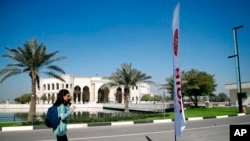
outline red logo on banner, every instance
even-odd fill
[[[174,33],[174,39],[173,43],[174,45],[173,44],[174,50],[174,55],[177,56],[178,50],[178,29],[176,29]]]
[[[180,107],[179,113],[182,113],[182,101],[181,97],[182,99],[181,92],[181,83],[180,78],[181,80],[180,74],[180,70],[181,69],[177,68],[175,70],[175,76],[176,84],[177,90],[176,88],[177,97],[175,98],[178,98],[178,103]]]

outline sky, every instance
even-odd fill
[[[172,26],[173,11],[177,3],[180,2],[179,44],[180,52],[180,69],[186,71],[193,69],[200,71],[204,71],[214,76],[217,85],[215,95],[222,92],[227,94],[230,92],[224,88],[226,83],[237,83],[235,58],[228,59],[227,57],[235,54],[234,49],[232,28],[241,25],[245,26],[237,30],[237,34],[241,77],[242,82],[250,81],[250,67],[249,63],[250,59],[250,0],[70,0],[0,0],[0,55],[8,53],[5,47],[11,48],[22,47],[26,40],[37,39],[39,44],[43,43],[47,48],[47,52],[60,51],[55,57],[64,56],[68,59],[56,62],[57,65],[64,69],[67,74],[84,77],[95,76],[97,75],[102,77],[109,76],[119,68],[122,63],[131,63],[133,67],[152,77],[152,81],[158,84],[162,84],[167,83],[165,79],[173,74]],[[31,92],[31,81],[27,73],[11,77],[0,84],[0,100],[8,99],[12,100],[22,94]],[[0,60],[0,69],[6,68],[6,64],[10,63],[10,59],[1,57]],[[159,93],[156,88],[152,88],[152,92]]]

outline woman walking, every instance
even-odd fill
[[[68,90],[64,89],[60,90],[58,95],[57,98],[56,103],[55,101],[54,105],[57,106],[58,114],[59,119],[60,117],[60,122],[56,129],[54,131],[53,129],[53,134],[57,137],[57,141],[68,141],[67,134],[66,136],[67,130],[67,119],[71,113],[75,110],[76,107],[73,104],[71,107],[70,98],[70,94]]]

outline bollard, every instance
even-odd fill
[[[247,113],[245,104],[242,108],[242,113],[248,114]]]

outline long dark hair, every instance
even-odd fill
[[[55,102],[54,105],[59,106],[61,104],[68,104],[69,102],[69,101],[65,103],[64,98],[63,100],[63,96],[67,96],[65,95],[69,94],[69,91],[65,89],[61,89],[59,92],[59,93]]]

